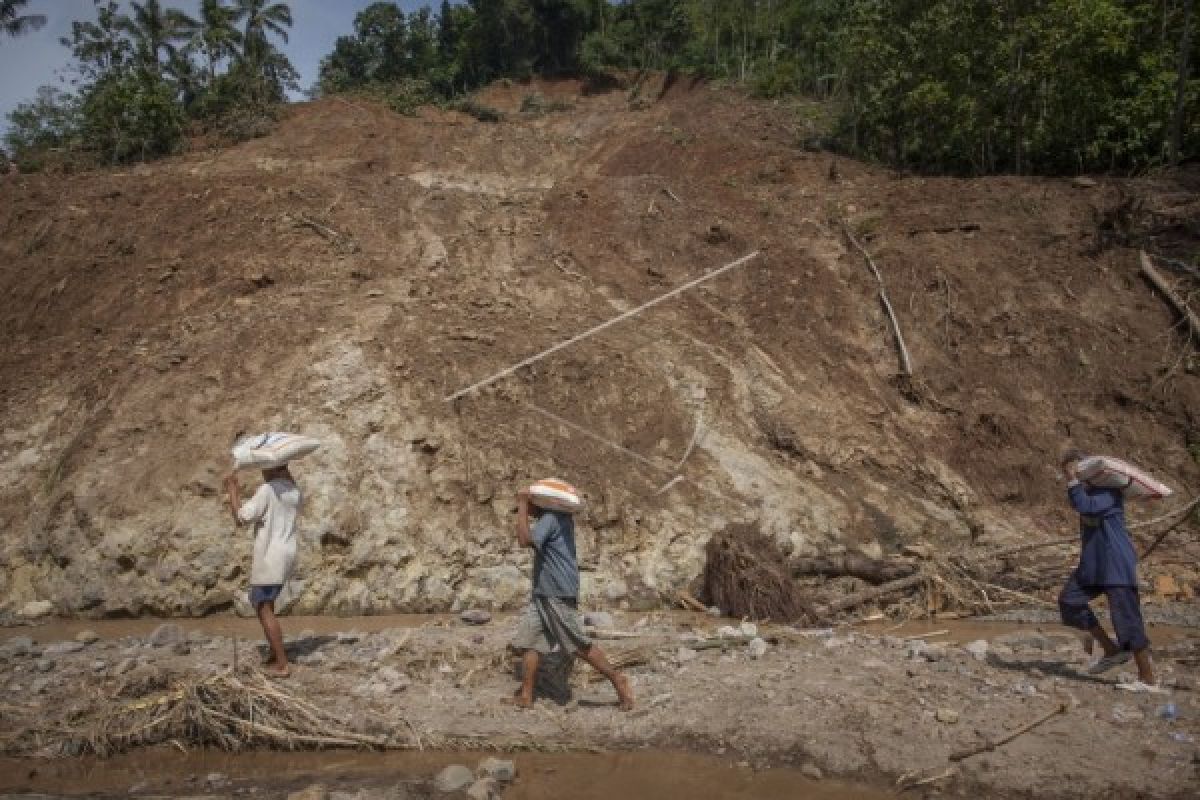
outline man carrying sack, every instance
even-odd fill
[[[577,565],[573,516],[570,512],[539,507],[532,502],[529,488],[518,492],[516,532],[520,546],[534,548],[532,601],[519,626],[512,644],[515,649],[522,652],[523,665],[522,684],[514,700],[519,708],[531,708],[534,701],[534,688],[540,657],[561,648],[568,656],[577,654],[610,681],[617,693],[619,708],[623,711],[633,710],[634,698],[628,678],[610,665],[603,651],[585,635],[578,611],[579,573]],[[534,527],[530,527],[530,516],[537,518]]]
[[[263,483],[244,505],[241,501],[241,489],[236,472],[230,473],[225,480],[228,503],[236,525],[255,525],[255,536],[249,594],[249,601],[258,616],[270,649],[270,657],[263,667],[270,676],[284,678],[290,674],[281,627],[275,612],[275,604],[296,563],[296,521],[302,504],[302,494],[288,467],[288,459],[305,455],[317,448],[316,441],[288,434],[268,434],[258,438],[240,440],[234,449],[234,463],[236,468],[262,468]]]

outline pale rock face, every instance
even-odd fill
[[[782,341],[750,304],[765,299],[746,272],[731,274],[692,296],[606,332],[603,346],[573,348],[456,405],[442,401],[452,391],[585,329],[576,310],[595,321],[631,308],[651,290],[628,283],[660,255],[639,242],[641,215],[615,218],[611,252],[584,253],[575,228],[554,219],[560,188],[580,179],[579,152],[547,144],[537,175],[499,173],[508,163],[413,170],[393,225],[362,225],[363,253],[353,259],[314,260],[308,239],[289,240],[265,265],[258,239],[228,256],[241,272],[269,270],[277,286],[258,294],[205,300],[208,286],[158,305],[175,310],[157,321],[188,353],[186,364],[164,372],[144,368],[143,354],[117,347],[122,380],[113,384],[66,372],[15,389],[0,413],[0,614],[195,615],[247,608],[252,530],[233,526],[221,492],[233,428],[298,431],[322,440],[322,449],[292,466],[304,493],[297,572],[277,607],[302,615],[518,609],[529,601],[531,553],[517,546],[513,533],[513,493],[529,479],[553,474],[581,485],[589,504],[577,522],[585,608],[641,607],[667,603],[702,573],[709,538],[732,524],[755,524],[792,558],[852,550],[883,557],[918,539],[938,551],[1023,537],[1047,507],[993,503],[950,464],[944,442],[960,436],[954,417],[905,402],[880,377],[893,358],[868,302],[848,277],[852,259],[837,237],[801,219],[785,225],[790,243],[766,286],[833,277],[840,283],[807,296],[781,329],[812,329],[811,340]],[[536,416],[520,405],[526,389],[555,395],[547,405],[609,444]],[[546,266],[551,250],[589,259],[587,284]],[[704,246],[703,258],[684,247],[676,266],[681,276],[735,257]],[[615,206],[646,207],[625,181],[606,178],[589,193],[610,193]],[[498,234],[517,210],[531,235]],[[223,188],[195,174],[197,196]],[[915,346],[937,350],[928,342],[913,319]],[[138,250],[138,260],[179,255]],[[188,255],[186,267],[205,268],[204,258]],[[285,233],[263,224],[272,241]]]

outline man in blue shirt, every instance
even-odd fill
[[[1087,631],[1103,647],[1104,654],[1088,671],[1098,675],[1134,658],[1138,671],[1138,683],[1121,687],[1145,691],[1157,690],[1140,606],[1136,571],[1137,559],[1124,519],[1124,495],[1119,489],[1090,486],[1077,478],[1078,464],[1087,456],[1079,450],[1069,450],[1063,455],[1062,464],[1068,477],[1068,500],[1080,517],[1081,551],[1079,564],[1068,580],[1058,599],[1063,624]],[[1117,641],[1113,642],[1087,604],[1101,594],[1105,594]]]
[[[531,605],[519,625],[512,646],[523,653],[522,685],[514,701],[520,708],[529,708],[533,706],[536,674],[541,656],[562,648],[568,655],[577,654],[608,679],[616,690],[620,709],[625,712],[634,709],[634,699],[628,678],[611,666],[602,650],[585,635],[578,613],[579,573],[577,566],[573,516],[567,513],[540,509],[532,504],[528,490],[523,490],[517,495],[518,505],[516,530],[519,545],[535,549]],[[530,516],[536,516],[536,522],[531,531]]]

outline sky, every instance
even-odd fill
[[[0,37],[0,133],[7,128],[7,115],[21,102],[31,99],[40,85],[52,85],[67,88],[61,80],[70,62],[69,50],[58,41],[69,34],[72,20],[95,19],[93,0],[30,0],[22,14],[46,14],[49,23],[40,30],[17,38]],[[337,36],[351,33],[354,15],[373,0],[290,0],[294,24],[286,44],[277,41],[301,75],[301,88],[309,88],[315,81],[320,60],[331,51]],[[195,17],[201,0],[163,0],[163,7],[181,8]],[[398,4],[407,12],[425,5],[437,5],[423,0],[402,0]]]

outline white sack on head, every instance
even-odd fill
[[[232,452],[235,468],[264,470],[283,466],[290,461],[298,459],[310,454],[320,448],[320,442],[315,439],[297,434],[278,432],[273,432],[241,438],[234,446]]]
[[[585,504],[579,491],[574,487],[564,481],[552,478],[548,478],[536,482],[529,487],[531,502],[537,507],[549,510],[575,514],[583,510]]]
[[[1161,499],[1169,496],[1174,492],[1169,487],[1138,468],[1119,459],[1106,456],[1094,456],[1086,458],[1079,462],[1077,474],[1080,480],[1093,486],[1107,488],[1120,489],[1127,499]]]

